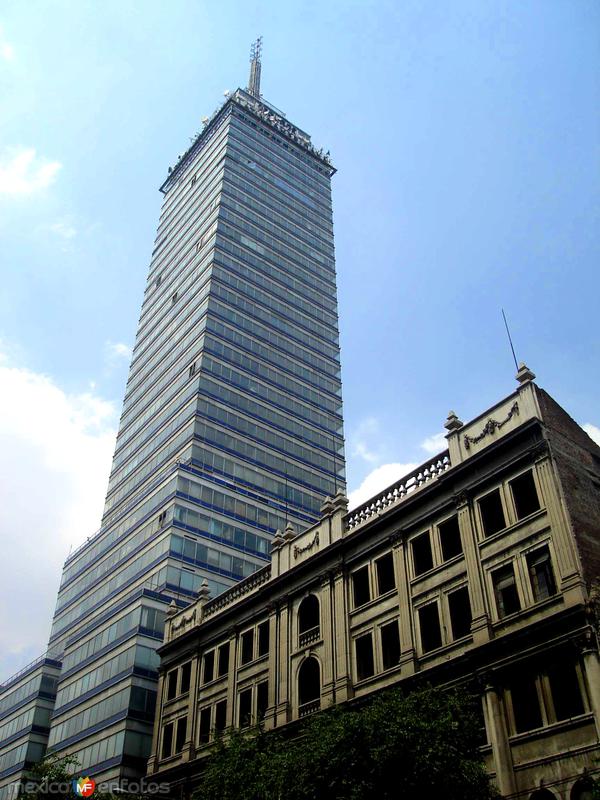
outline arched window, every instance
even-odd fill
[[[570,796],[570,800],[593,800],[594,794],[593,782],[588,778],[581,778],[576,782],[571,791]]]
[[[541,787],[541,789],[534,791],[530,796],[529,800],[556,800],[555,796],[552,792],[547,789]]]
[[[298,612],[299,646],[304,646],[320,638],[320,607],[318,598],[314,594],[310,594],[302,600]]]
[[[303,716],[320,709],[320,665],[316,658],[310,657],[303,661],[298,672],[298,686],[299,716]]]

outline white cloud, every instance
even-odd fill
[[[48,226],[48,230],[52,233],[61,238],[67,240],[73,239],[78,234],[76,229],[69,221],[60,221]]]
[[[361,458],[368,463],[374,464],[381,460],[381,451],[380,442],[381,438],[380,425],[379,421],[374,417],[368,417],[361,421],[353,433],[350,438],[350,448],[353,455]]]
[[[121,361],[129,362],[131,358],[132,354],[131,348],[127,344],[120,342],[114,343],[108,340],[105,344],[105,356],[107,361],[110,366],[114,366],[116,362]]]
[[[37,155],[35,148],[10,148],[5,151],[4,155],[0,160],[0,194],[15,195],[27,195],[46,188],[53,182],[62,165],[59,161],[51,161]]]
[[[429,455],[435,455],[447,449],[447,442],[444,431],[426,438],[419,446]]]
[[[351,510],[357,507],[399,480],[418,466],[416,463],[388,463],[380,466],[371,471],[364,479],[358,488],[349,492],[349,509]]]
[[[590,423],[582,425],[583,430],[587,433],[594,442],[600,446],[600,428]]]
[[[14,58],[14,48],[4,37],[2,28],[0,25],[0,58],[6,61],[12,61]]]
[[[113,404],[90,392],[77,395],[69,395],[49,377],[16,365],[6,353],[0,354],[0,464],[0,534],[2,538],[3,579],[0,585],[0,607],[11,610],[0,617],[0,679],[5,678],[45,649],[63,562],[71,545],[78,545],[98,528],[115,439],[116,410]]]

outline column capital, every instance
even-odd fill
[[[456,509],[459,511],[469,506],[470,500],[470,493],[465,490],[454,494],[453,499]]]

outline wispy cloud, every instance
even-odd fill
[[[48,230],[55,235],[65,240],[72,240],[77,234],[77,230],[69,221],[63,220],[52,224],[47,227]]]
[[[413,463],[388,463],[380,466],[371,471],[364,479],[358,488],[349,493],[349,508],[352,510],[385,489],[416,468],[417,464]]]
[[[35,148],[21,148],[8,148],[0,159],[0,194],[13,195],[28,195],[44,189],[50,185],[55,179],[62,166],[60,162],[46,159],[37,155]]]
[[[590,423],[585,423],[587,424],[582,425],[583,430],[587,433],[594,442],[600,446],[600,427],[594,425]]]
[[[420,443],[420,447],[429,455],[435,455],[446,449],[447,449],[447,442],[444,431],[428,437]]]
[[[0,58],[6,61],[13,61],[15,53],[13,45],[7,41],[4,35],[2,27],[0,25]]]
[[[116,411],[114,405],[91,391],[75,395],[68,394],[51,378],[23,367],[5,346],[0,353],[0,475],[0,533],[3,543],[3,578],[0,588],[0,606],[13,609],[0,619],[0,679],[21,666],[44,649],[62,565],[71,544],[78,544],[98,528],[115,439]],[[27,529],[27,536],[14,535],[16,531]],[[19,604],[14,604],[13,597],[19,597]]]
[[[370,464],[375,464],[382,459],[381,450],[381,427],[378,419],[372,416],[362,420],[350,437],[350,448],[353,455],[358,457]]]
[[[132,353],[131,349],[127,344],[120,342],[114,343],[108,340],[105,344],[105,355],[108,362],[113,363],[120,360],[129,361],[131,358]]]

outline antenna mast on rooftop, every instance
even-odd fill
[[[260,100],[261,57],[262,49],[262,36],[259,36],[256,41],[252,44],[250,54],[250,75],[248,89],[248,93]]]

